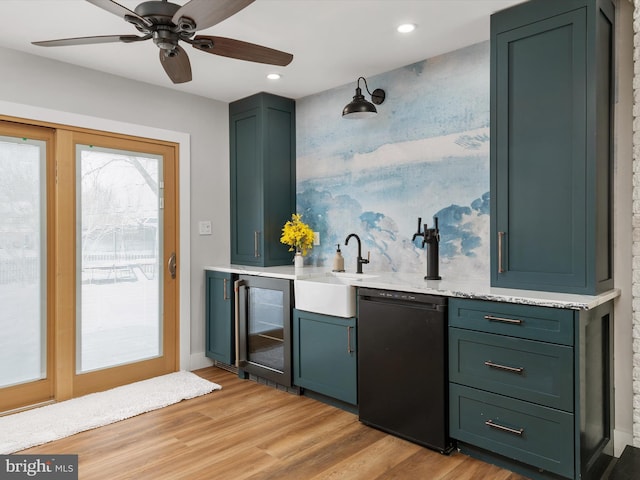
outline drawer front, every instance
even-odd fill
[[[571,412],[573,407],[573,348],[565,346],[479,332],[451,327],[449,331],[449,377],[450,381]]]
[[[450,436],[459,440],[541,469],[571,478],[574,478],[574,418],[572,414],[459,385],[450,384]]]
[[[538,340],[566,345],[573,345],[574,332],[573,327],[574,312],[570,310],[486,301],[462,299],[451,299],[449,303],[449,325],[451,326],[505,335],[534,340]]]

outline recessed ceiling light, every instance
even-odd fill
[[[277,80],[281,78],[281,74],[277,73],[269,73],[267,76],[268,79],[273,80]]]
[[[409,33],[415,30],[416,26],[415,24],[407,23],[406,24],[402,24],[397,27],[397,31],[401,33]]]

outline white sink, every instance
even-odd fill
[[[294,280],[295,302],[295,308],[306,311],[347,318],[356,316],[356,290],[355,286],[359,280],[375,277],[375,275],[348,273],[332,273]]]

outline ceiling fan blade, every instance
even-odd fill
[[[293,55],[288,53],[251,43],[223,37],[213,36],[196,36],[193,41],[192,45],[199,50],[209,53],[218,55],[248,61],[283,66],[288,65],[293,59]],[[210,40],[213,45],[209,48],[208,42],[202,40]]]
[[[192,80],[192,74],[190,62],[186,52],[181,46],[176,46],[173,51],[174,55],[170,56],[163,50],[161,49],[159,53],[160,61],[165,71],[174,84],[183,83],[188,82]]]
[[[151,38],[151,36],[140,37],[135,35],[104,35],[102,36],[98,36],[82,37],[62,39],[43,41],[32,42],[33,45],[49,47],[52,46],[69,46],[94,44],[120,42],[130,43]]]
[[[173,16],[172,22],[178,26],[182,17],[187,17],[194,21],[196,25],[196,30],[202,30],[217,24],[235,14],[255,1],[256,0],[191,0],[179,9]]]
[[[140,16],[133,11],[111,0],[85,0],[94,5],[118,16],[126,20],[127,16],[133,17],[137,19],[147,26],[152,26],[152,22]]]

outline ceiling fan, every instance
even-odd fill
[[[194,36],[196,31],[205,29],[215,25],[230,17],[254,2],[256,0],[191,0],[182,6],[163,0],[146,1],[138,5],[133,11],[111,0],[85,0],[90,3],[122,18],[135,26],[142,35],[108,35],[72,38],[33,42],[36,46],[67,46],[116,42],[131,43],[152,39],[159,48],[159,59],[166,73],[173,83],[184,83],[192,80],[191,66],[186,51],[179,45],[179,41],[183,41],[204,52],[247,61],[283,66],[287,65],[294,59],[291,54],[259,45],[229,38],[203,35]]]

